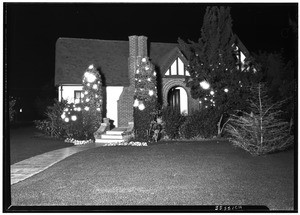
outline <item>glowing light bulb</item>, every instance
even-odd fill
[[[64,120],[66,121],[64,122],[69,122],[69,118],[66,117]]]
[[[100,108],[96,108],[97,111],[100,111]]]
[[[140,103],[138,107],[139,109],[140,110],[144,110],[145,108],[145,106],[142,102],[141,105]]]
[[[214,95],[214,91],[213,90],[209,92],[211,93],[209,94]]]
[[[224,90],[224,92],[228,93],[226,92],[230,91],[226,88]]]
[[[200,86],[204,89],[209,89],[210,88],[210,84],[206,81],[202,81],[201,83],[200,81]]]
[[[98,87],[95,83],[93,86],[93,90],[94,88],[96,90]]]
[[[71,119],[72,121],[76,121],[77,120],[77,116],[73,115],[72,114]]]
[[[61,117],[63,119],[65,119],[65,114],[62,114]]]
[[[92,63],[88,68],[91,69],[95,68],[94,67]]]
[[[134,102],[133,106],[136,107],[138,107],[139,103],[140,102],[136,99]]]
[[[154,91],[152,90],[150,90],[149,93],[150,96],[153,96],[154,95]]]
[[[95,81],[96,80],[96,76],[93,74],[89,72],[86,72],[84,75],[87,81],[91,83]]]
[[[142,58],[142,62],[146,62],[146,58]]]
[[[89,107],[86,106],[84,109],[84,110],[89,111]]]

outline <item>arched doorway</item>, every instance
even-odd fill
[[[188,98],[186,90],[182,87],[178,86],[175,86],[171,88],[168,93],[168,106],[172,107],[175,111],[176,110],[182,114],[188,114]]]

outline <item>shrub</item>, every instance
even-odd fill
[[[250,113],[244,112],[240,115],[235,114],[231,115],[230,120],[225,129],[225,130],[229,135],[229,141],[233,143],[234,145],[242,148],[253,155],[261,155],[285,149],[293,144],[293,137],[289,133],[289,123],[282,120],[282,111],[279,109],[282,107],[283,101],[273,103],[266,93],[266,90],[263,84],[259,84],[251,89],[252,95],[249,104],[251,111]]]
[[[48,106],[46,111],[45,114],[47,118],[48,119],[42,120],[38,120],[34,121],[37,129],[41,130],[44,134],[48,135],[51,137],[59,138],[65,136],[65,123],[62,121],[61,116],[65,107],[66,107],[67,103],[66,101],[58,102],[55,98],[53,106]]]
[[[207,109],[203,109],[195,112],[188,116],[187,116],[185,121],[181,126],[179,130],[180,131],[180,135],[181,137],[186,139],[190,139],[198,137],[205,138],[210,138],[217,135],[217,124],[219,119],[219,115],[217,111],[213,108],[209,108]]]
[[[51,137],[60,138],[69,138],[79,140],[86,140],[93,139],[93,134],[97,126],[96,127],[95,118],[90,112],[84,110],[84,104],[72,104],[74,103],[69,104],[65,101],[59,102],[55,99],[54,105],[47,107],[46,116],[47,118],[44,120],[39,120],[35,121],[36,128],[40,130],[45,134]],[[76,120],[71,120],[71,116],[76,116]],[[77,108],[80,108],[81,111],[78,111]],[[66,117],[68,120],[66,121]]]
[[[145,106],[145,109],[141,110],[137,109],[139,108],[134,108],[134,132],[135,140],[138,141],[147,141],[151,140],[150,133],[150,126],[154,116],[152,114],[156,109],[156,102],[153,98],[153,100],[147,101],[144,102]]]
[[[174,139],[179,138],[179,129],[182,123],[184,122],[185,118],[179,111],[168,106],[169,107],[163,107],[162,112],[162,119],[164,123],[164,132],[167,137],[171,139]]]

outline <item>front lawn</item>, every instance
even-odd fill
[[[26,125],[16,127],[12,127],[10,130],[10,141],[8,142],[10,145],[10,164],[13,164],[31,157],[61,148],[73,146],[74,144],[66,143],[62,140],[58,140],[51,138],[46,137],[41,134],[33,125],[30,126]]]
[[[217,205],[232,205],[265,205],[274,210],[294,210],[294,163],[293,150],[261,157],[253,157],[240,149],[232,147],[228,142],[216,141],[204,141],[202,142],[189,142],[161,144],[145,147],[100,147],[73,155],[49,168],[45,171],[12,186],[12,205]]]

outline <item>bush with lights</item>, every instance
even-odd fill
[[[137,63],[137,68],[135,72],[135,83],[134,106],[134,119],[135,139],[140,140],[147,141],[151,139],[150,129],[149,128],[154,117],[152,113],[156,111],[157,105],[157,96],[156,77],[156,73],[154,69],[154,65],[151,63],[147,57],[140,59]]]
[[[98,129],[100,125],[102,120],[102,116],[101,112],[102,108],[102,88],[101,77],[99,73],[92,64],[85,72],[82,79],[83,87],[82,98],[81,102],[77,100],[73,103],[69,104],[65,107],[61,117],[66,124],[66,133],[68,138],[74,138],[77,140],[89,140],[93,138],[93,133]]]

